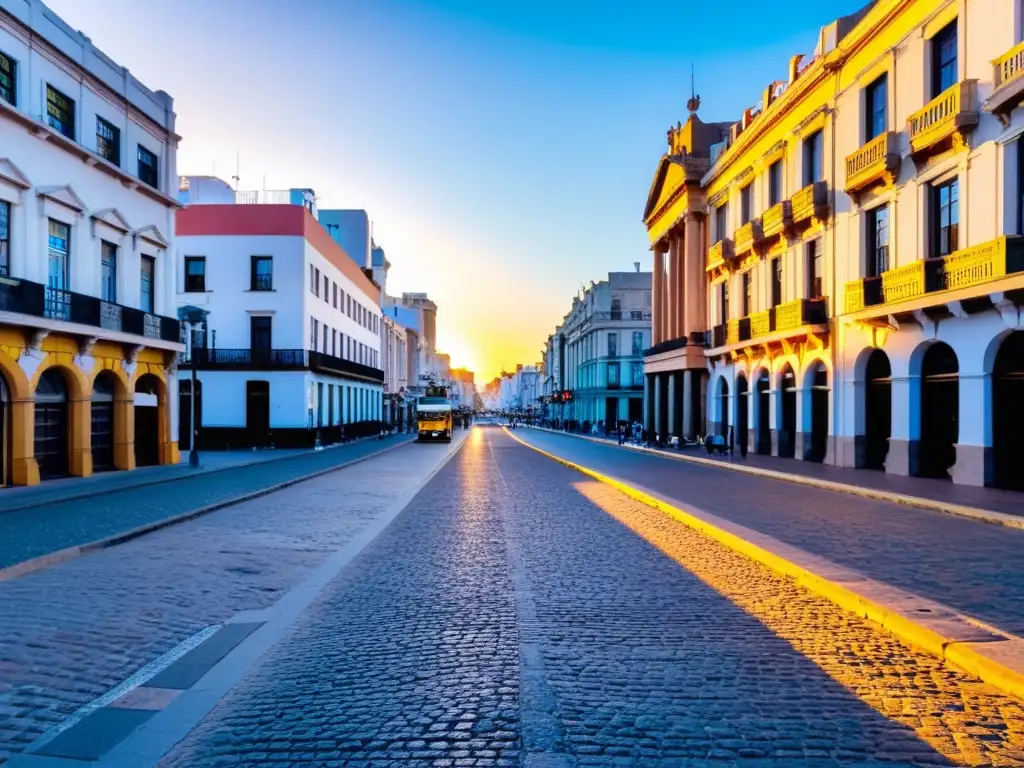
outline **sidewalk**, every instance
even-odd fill
[[[963,514],[1017,527],[1024,527],[1024,494],[990,488],[958,485],[945,481],[889,474],[877,471],[850,468],[749,453],[745,459],[738,452],[726,457],[710,455],[697,445],[680,449],[648,448],[629,443],[620,447],[634,451],[646,452],[689,462],[716,466],[808,485],[955,514]],[[563,432],[541,427],[532,427],[539,430],[617,446],[616,438]],[[993,513],[1021,518],[1021,522],[992,519],[983,513]],[[981,515],[968,514],[970,510],[977,510]]]

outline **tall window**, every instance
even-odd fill
[[[206,261],[205,257],[185,256],[185,277],[184,292],[205,292],[205,271]]]
[[[936,97],[958,81],[958,60],[957,56],[958,38],[957,21],[955,20],[934,35],[931,42],[932,68],[932,98]]]
[[[325,323],[322,327],[322,351],[325,355],[327,353],[328,345],[328,327]]]
[[[141,260],[141,278],[140,283],[141,309],[149,313],[155,313],[155,257],[142,255]]]
[[[47,316],[65,320],[70,319],[70,297],[67,292],[69,289],[70,227],[64,223],[50,219],[48,223],[48,275],[45,296],[45,312]]]
[[[315,269],[313,265],[309,265],[310,291],[315,293],[316,287]]]
[[[806,138],[803,145],[804,163],[804,187],[822,179],[823,163],[823,132],[818,130]]]
[[[331,356],[337,356],[337,333],[336,329],[332,329],[331,336]]]
[[[776,205],[782,200],[782,160],[777,160],[768,167],[768,179],[769,207]]]
[[[824,262],[822,242],[819,238],[807,243],[806,248],[807,276],[807,297],[811,299],[821,298],[824,294]]]
[[[0,98],[12,105],[16,105],[17,101],[16,82],[16,64],[14,60],[0,52]]]
[[[250,284],[250,291],[269,291],[273,289],[273,259],[269,256],[251,256]]]
[[[159,184],[158,159],[155,154],[141,145],[139,145],[137,154],[138,162],[138,174],[139,179],[151,187],[158,188]]]
[[[887,75],[883,74],[869,85],[864,91],[865,105],[865,143],[885,132],[887,128]]]
[[[772,278],[771,295],[772,306],[775,307],[779,305],[783,302],[783,270],[782,257],[780,256],[771,261],[771,274]]]
[[[620,385],[620,366],[618,362],[609,362],[607,365],[607,384],[609,388],[618,388]]]
[[[313,292],[315,296],[319,297],[320,281],[320,273],[319,269],[315,269],[314,271]]]
[[[338,288],[337,284],[333,284],[333,306],[336,310],[338,307]]]
[[[117,246],[105,241],[101,241],[101,298],[106,302],[117,303]]]
[[[75,139],[75,126],[74,101],[48,84],[46,91],[47,99],[47,124],[69,139]]]
[[[882,205],[867,212],[867,241],[868,249],[867,253],[866,276],[871,277],[879,277],[889,269],[889,215],[888,206]]]
[[[742,274],[742,285],[743,289],[742,302],[742,316],[747,318],[752,312],[752,273],[750,269]]]
[[[318,332],[318,322],[316,318],[311,318],[310,348],[310,350],[315,352],[317,348]]]
[[[958,180],[954,179],[931,187],[931,257],[938,257],[945,256],[958,249],[958,228],[959,216],[958,193]]]
[[[632,356],[640,356],[643,351],[643,331],[634,331],[632,335]]]
[[[330,281],[327,275],[324,273],[323,280],[323,296],[325,303],[330,303]]]
[[[751,218],[752,188],[752,184],[749,184],[740,190],[741,216],[741,224],[745,224],[749,222]]]
[[[643,387],[643,363],[639,362],[633,362],[631,365],[631,387]]]
[[[10,204],[4,201],[0,201],[0,276],[9,276],[10,245]]]
[[[715,224],[717,240],[722,240],[726,238],[727,234],[727,221],[728,217],[727,204],[724,203],[715,209]]]
[[[254,352],[261,352],[268,353],[272,348],[272,318],[269,316],[250,316],[250,349]]]
[[[120,134],[119,129],[104,119],[97,116],[96,136],[97,142],[97,153],[106,160],[115,165],[120,165]]]
[[[618,353],[618,334],[615,332],[609,332],[607,339],[608,351],[608,357],[617,357]]]
[[[720,283],[719,294],[720,322],[723,325],[727,323],[729,318],[729,296],[728,279]]]

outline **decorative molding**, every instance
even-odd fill
[[[90,355],[92,350],[98,339],[97,337],[90,337],[82,337],[79,341],[79,352],[80,356],[85,357]]]
[[[125,358],[123,364],[127,371],[129,365],[131,368],[131,372],[134,372],[135,367],[137,364],[137,359],[140,352],[144,349],[144,345],[125,345]]]
[[[8,158],[0,158],[0,180],[8,183],[23,190],[29,189],[32,185],[23,172]]]
[[[29,349],[33,352],[37,353],[41,351],[41,345],[50,333],[49,329],[34,329],[29,336]]]
[[[115,208],[109,208],[91,213],[91,234],[94,239],[96,236],[96,225],[100,223],[104,224],[113,229],[120,232],[124,235],[132,232],[132,228],[119,211]]]
[[[38,197],[43,197],[72,210],[80,214],[84,213],[88,206],[74,191],[70,184],[65,185],[55,185],[36,187],[36,193]]]
[[[818,120],[823,119],[832,111],[828,105],[821,105],[813,111],[793,129],[792,134],[798,137]]]
[[[169,243],[164,237],[155,225],[148,225],[133,231],[131,233],[136,242],[140,239],[146,240],[148,242],[159,247],[160,249],[165,250],[169,247]]]

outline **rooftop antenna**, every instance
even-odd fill
[[[694,65],[691,61],[691,96],[687,103],[687,107],[691,114],[691,115],[695,115],[699,108],[700,104],[700,98],[695,91],[695,84]]]
[[[235,184],[235,190],[237,191],[240,178],[239,174],[240,172],[240,152],[236,149],[236,173],[231,177]]]

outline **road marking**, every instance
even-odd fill
[[[211,625],[188,637],[169,651],[141,668],[135,673],[117,686],[83,706],[64,720],[49,729],[29,745],[24,751],[29,754],[38,750],[62,733],[80,722],[93,712],[109,705],[129,692],[142,685],[176,661],[216,632],[222,625]]]

